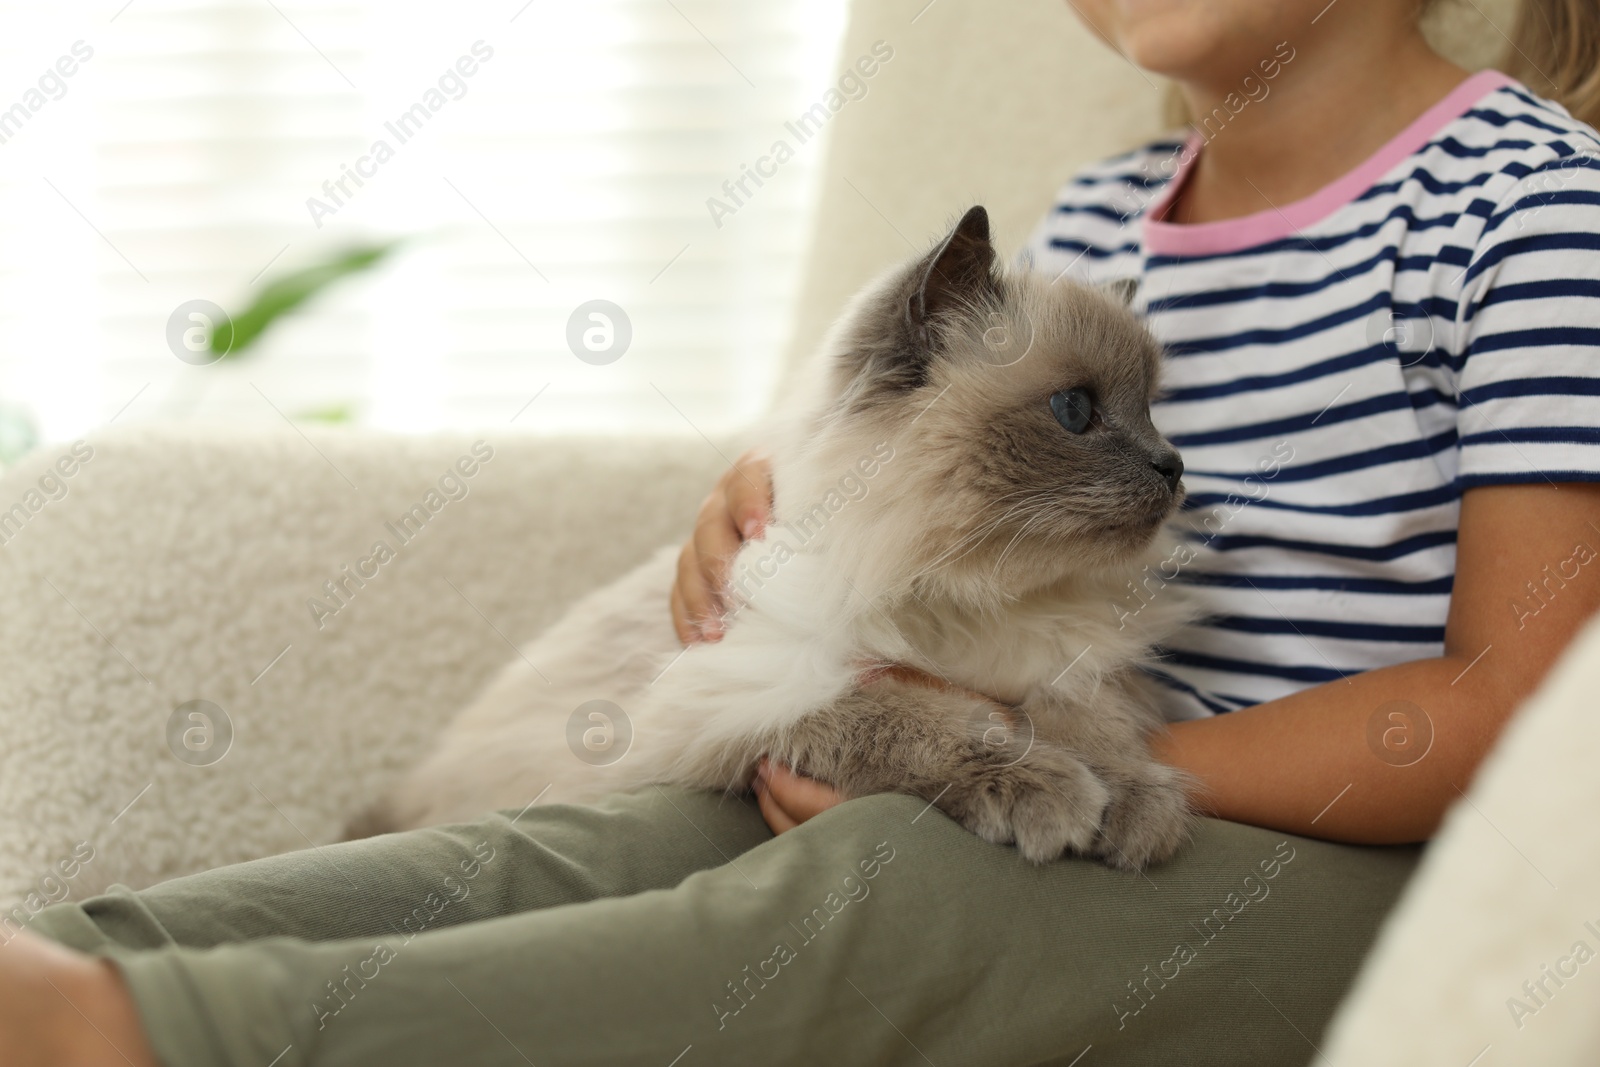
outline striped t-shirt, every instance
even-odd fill
[[[1600,480],[1600,141],[1595,131],[1503,75],[1488,71],[1471,77],[1357,168],[1308,198],[1238,219],[1187,226],[1161,220],[1204,142],[1200,135],[1155,144],[1091,168],[1065,185],[1023,257],[1036,270],[1092,283],[1138,278],[1136,304],[1169,352],[1153,420],[1183,454],[1194,558],[1173,564],[1107,611],[1137,611],[1172,575],[1191,583],[1209,617],[1173,640],[1160,670],[1174,719],[1230,711],[1365,670],[1441,654],[1454,571],[1461,492],[1484,485]],[[1573,541],[1600,548],[1592,530],[1574,528]]]

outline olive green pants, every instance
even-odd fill
[[[489,1065],[693,1067],[704,1064],[921,1065],[1304,1064],[1415,862],[1416,849],[1351,848],[1219,821],[1202,821],[1178,858],[1141,876],[1070,858],[1039,868],[978,839],[913,797],[881,796],[846,803],[775,839],[749,802],[696,791],[649,789],[588,808],[553,806],[491,815],[477,822],[306,850],[45,909],[34,928],[66,944],[110,957],[123,971],[153,1045],[166,1067]]]

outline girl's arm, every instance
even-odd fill
[[[1328,839],[1370,844],[1421,841],[1433,834],[1448,806],[1463,792],[1512,711],[1532,690],[1584,621],[1600,606],[1600,484],[1539,484],[1473,488],[1464,493],[1458,532],[1456,575],[1442,656],[1358,674],[1261,705],[1205,720],[1176,724],[1156,742],[1158,758],[1196,774],[1204,789],[1196,802],[1221,818]]]

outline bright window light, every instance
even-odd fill
[[[791,323],[822,149],[813,138],[720,219],[708,208],[835,79],[844,0],[624,0],[386,3],[375,0],[159,0],[57,5],[0,1],[0,210],[0,407],[27,412],[45,440],[76,437],[114,420],[281,424],[281,419],[333,419],[406,432],[513,425],[531,432],[723,432],[748,422],[767,405]],[[348,248],[400,238],[403,244],[373,270],[347,278],[276,323],[244,357],[203,365],[174,357],[167,322],[181,304],[204,299],[237,316],[276,278]],[[629,339],[617,359],[584,347],[617,343]]]

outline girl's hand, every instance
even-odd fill
[[[680,554],[676,579],[669,600],[674,627],[681,642],[686,645],[699,641],[717,641],[723,636],[722,617],[726,607],[721,594],[727,583],[731,562],[743,541],[759,537],[772,516],[772,481],[770,460],[762,450],[753,449],[744,453],[719,480],[700,507],[693,535]]]
[[[796,773],[787,767],[763,758],[759,764],[753,786],[761,812],[770,829],[777,835],[791,829],[844,800],[832,786]]]

